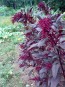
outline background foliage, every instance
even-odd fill
[[[6,5],[8,7],[13,7],[14,9],[22,7],[25,7],[27,5],[32,5],[30,6],[38,4],[39,2],[44,1],[54,9],[56,10],[59,9],[63,12],[65,8],[65,2],[64,4],[65,0],[0,0],[0,5]]]

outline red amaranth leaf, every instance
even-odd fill
[[[52,72],[53,78],[56,78],[59,70],[60,66],[57,62],[57,65],[55,62],[52,67]]]
[[[37,75],[37,77],[32,78],[29,80],[40,81],[40,79]]]
[[[19,66],[20,68],[25,66],[25,64],[20,64]]]
[[[35,67],[36,70],[38,71],[43,67],[40,66]]]
[[[53,77],[51,80],[51,86],[49,87],[57,87],[59,83],[59,77],[54,79]]]

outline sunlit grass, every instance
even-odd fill
[[[12,25],[11,18],[11,16],[5,16],[7,17],[3,16],[0,16],[0,27],[5,26]]]

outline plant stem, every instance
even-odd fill
[[[62,63],[60,55],[60,51],[59,50],[61,49],[57,49],[58,54],[59,58],[60,65],[62,70],[64,79],[65,79],[65,75]]]

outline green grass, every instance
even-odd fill
[[[12,42],[8,43],[10,42],[5,42],[1,44],[0,45],[0,87],[18,87],[22,87],[22,81],[20,80],[20,76],[21,72],[20,74],[19,70],[15,71],[17,66],[17,63],[14,61],[17,61],[18,55],[18,47],[17,49],[18,45],[14,45]],[[13,80],[14,82],[12,85]],[[15,86],[15,85],[16,85],[17,86]]]
[[[0,28],[2,24],[2,26],[7,26],[12,24],[11,20],[11,16],[0,16]]]
[[[18,60],[19,54],[19,45],[18,44],[24,41],[24,37],[25,38],[23,34],[23,26],[20,24],[15,23],[14,25],[12,24],[11,19],[12,15],[11,17],[11,13],[9,10],[10,15],[4,15],[0,16],[0,87],[26,87],[24,86],[23,85],[21,79],[21,74],[19,69],[18,67],[17,69],[18,65],[16,61]],[[5,9],[1,8],[0,8],[0,13],[4,14],[3,13],[4,11],[7,12],[5,10],[9,8],[6,8]],[[22,32],[20,32],[20,30],[22,27]],[[2,9],[4,10],[2,11],[1,9]]]

